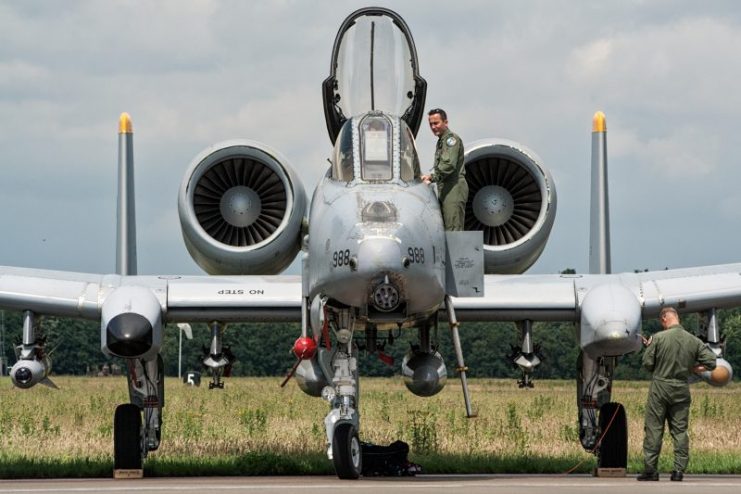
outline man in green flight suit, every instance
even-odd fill
[[[465,177],[465,167],[463,166],[464,150],[463,144],[459,136],[451,131],[448,127],[447,113],[438,107],[429,111],[428,116],[429,124],[433,134],[438,137],[432,174],[422,176],[422,180],[427,184],[436,183],[438,187],[438,196],[441,206],[444,226],[446,231],[460,231],[464,230],[465,207],[468,196],[468,187]]]
[[[657,481],[659,477],[657,469],[664,429],[664,422],[668,421],[670,433],[674,443],[674,466],[671,476],[671,481],[681,481],[689,459],[689,438],[687,432],[691,399],[688,381],[690,372],[700,373],[706,369],[713,370],[716,366],[716,355],[698,338],[688,332],[680,325],[677,311],[671,307],[666,307],[660,312],[659,320],[663,330],[647,339],[642,337],[646,349],[642,360],[644,368],[653,373],[646,405],[644,432],[644,471],[636,479],[640,481]]]

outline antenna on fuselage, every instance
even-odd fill
[[[374,42],[375,22],[371,22],[370,48],[370,82],[371,104],[371,110],[375,110],[374,97]]]
[[[598,111],[593,118],[592,141],[591,174],[590,234],[589,259],[589,274],[604,274],[611,273],[610,239],[609,224],[609,209],[607,159],[606,128],[606,121],[604,112]]]
[[[120,275],[137,275],[135,207],[134,178],[133,139],[133,128],[129,114],[125,112],[120,115],[119,124],[118,153],[118,185],[117,208],[116,253],[116,273]]]

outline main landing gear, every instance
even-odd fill
[[[577,402],[579,417],[579,437],[584,450],[598,454],[598,468],[627,468],[627,421],[624,407],[619,403],[611,402],[611,392],[612,378],[617,359],[616,357],[600,357],[595,360],[581,352],[577,360]]]
[[[129,403],[118,405],[115,411],[114,420],[114,470],[141,470],[143,461],[141,433],[142,425],[141,409],[137,405]]]
[[[114,415],[114,471],[141,471],[143,462],[148,452],[158,449],[161,440],[162,410],[164,403],[164,371],[162,357],[158,355],[154,360],[127,359],[127,377],[129,389],[130,403],[118,405]]]

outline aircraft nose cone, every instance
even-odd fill
[[[220,201],[220,211],[224,219],[230,224],[237,227],[246,227],[252,224],[258,217],[261,211],[261,201],[259,196],[255,191],[248,187],[240,185],[230,188],[225,192]]]
[[[388,237],[365,238],[359,245],[358,256],[359,265],[362,269],[367,270],[372,273],[397,270],[401,268],[402,255],[398,241]]]

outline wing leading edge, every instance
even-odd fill
[[[132,276],[106,275],[6,267],[0,267],[0,308],[11,310],[31,311],[37,314],[100,320],[103,301],[120,286],[135,286],[150,289],[160,303],[164,320],[168,322],[209,322],[214,320],[227,321],[260,322],[280,321],[297,322],[301,320],[301,281],[299,276]]]
[[[458,298],[453,300],[460,321],[515,321],[522,320],[545,321],[579,321],[581,303],[588,292],[596,287],[606,285],[620,285],[632,293],[640,305],[642,319],[656,317],[663,306],[673,306],[681,312],[694,312],[718,308],[729,308],[741,305],[741,263],[723,265],[634,273],[583,275],[485,275],[485,296],[478,298]]]
[[[167,322],[200,321],[268,322],[273,321],[297,322],[301,321],[301,278],[297,276],[120,276],[7,267],[0,267],[0,307],[10,310],[29,310],[39,314],[99,320],[104,299],[120,286],[139,286],[151,289],[161,304],[164,318]],[[717,308],[741,306],[741,263],[648,272],[595,275],[485,275],[485,297],[453,299],[459,319],[463,321],[578,321],[581,302],[590,290],[601,285],[617,284],[627,288],[640,304],[642,319],[655,317],[663,306],[673,306],[682,312],[694,312]]]

